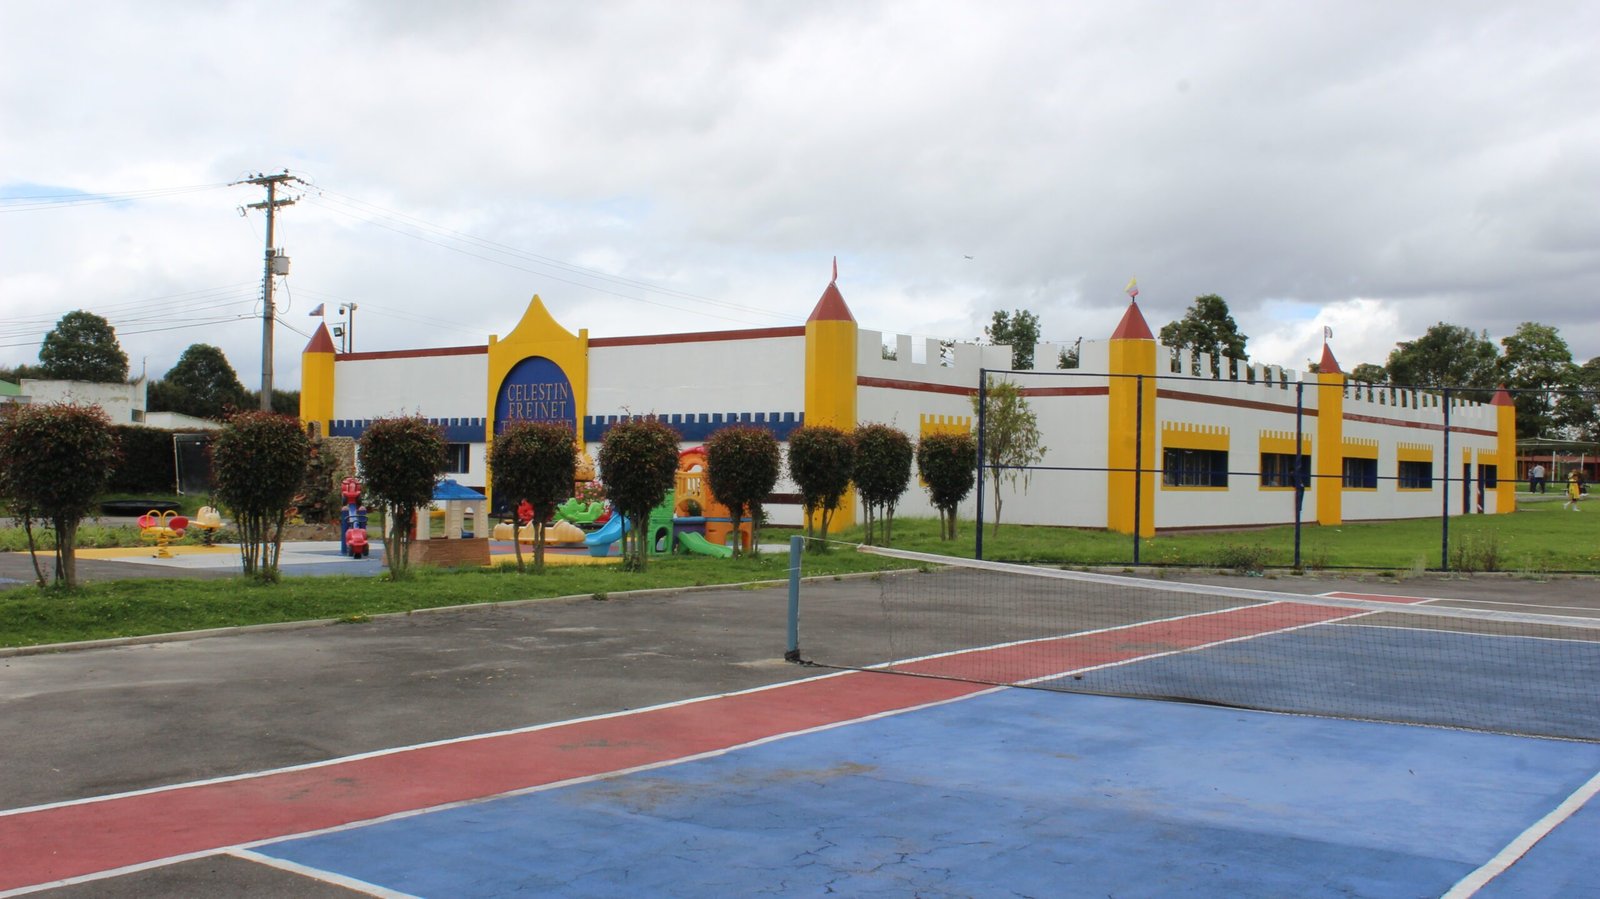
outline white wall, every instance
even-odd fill
[[[85,406],[96,406],[104,411],[113,424],[143,423],[146,410],[146,381],[142,379],[134,383],[105,383],[81,381],[32,379],[25,378],[20,381],[21,394],[15,399],[20,402],[45,403],[69,403]]]

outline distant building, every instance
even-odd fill
[[[147,408],[147,378],[130,383],[115,382],[111,383],[23,378],[18,386],[0,380],[0,402],[37,403],[70,403],[101,408],[114,425],[140,425],[156,428],[181,431],[214,430],[222,427],[220,422],[174,412],[150,412]]]

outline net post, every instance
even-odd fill
[[[1443,415],[1443,441],[1441,517],[1441,570],[1450,571],[1449,554],[1449,503],[1452,461],[1450,452],[1451,388],[1445,385],[1442,389]]]
[[[784,657],[787,662],[800,662],[798,623],[800,576],[804,544],[804,537],[797,535],[791,535],[789,547],[789,565],[786,650]]]
[[[983,560],[983,532],[985,440],[985,424],[987,369],[980,367],[977,397],[977,419],[978,431],[977,438],[978,474],[976,487],[975,542],[974,557],[979,560]]]

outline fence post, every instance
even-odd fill
[[[1296,426],[1295,433],[1294,504],[1293,568],[1298,571],[1303,569],[1302,562],[1302,511],[1305,487],[1305,468],[1303,450],[1303,416],[1304,380],[1296,383]]]
[[[1441,504],[1441,570],[1450,571],[1449,550],[1449,501],[1453,462],[1450,451],[1450,434],[1451,408],[1450,387],[1442,387],[1443,417],[1443,484]]]
[[[986,425],[985,421],[987,369],[980,367],[979,374],[977,421],[978,425],[977,448],[977,464],[975,550],[975,559],[983,560],[984,488],[985,439]]]

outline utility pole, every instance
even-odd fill
[[[287,257],[282,256],[274,247],[276,208],[294,204],[298,198],[277,199],[276,192],[279,185],[289,182],[305,182],[285,172],[273,175],[261,175],[238,182],[264,186],[268,192],[265,202],[248,204],[247,208],[266,210],[266,229],[263,284],[263,319],[260,410],[271,411],[273,383],[273,331],[275,320],[275,310],[273,294],[274,274],[287,274]]]

